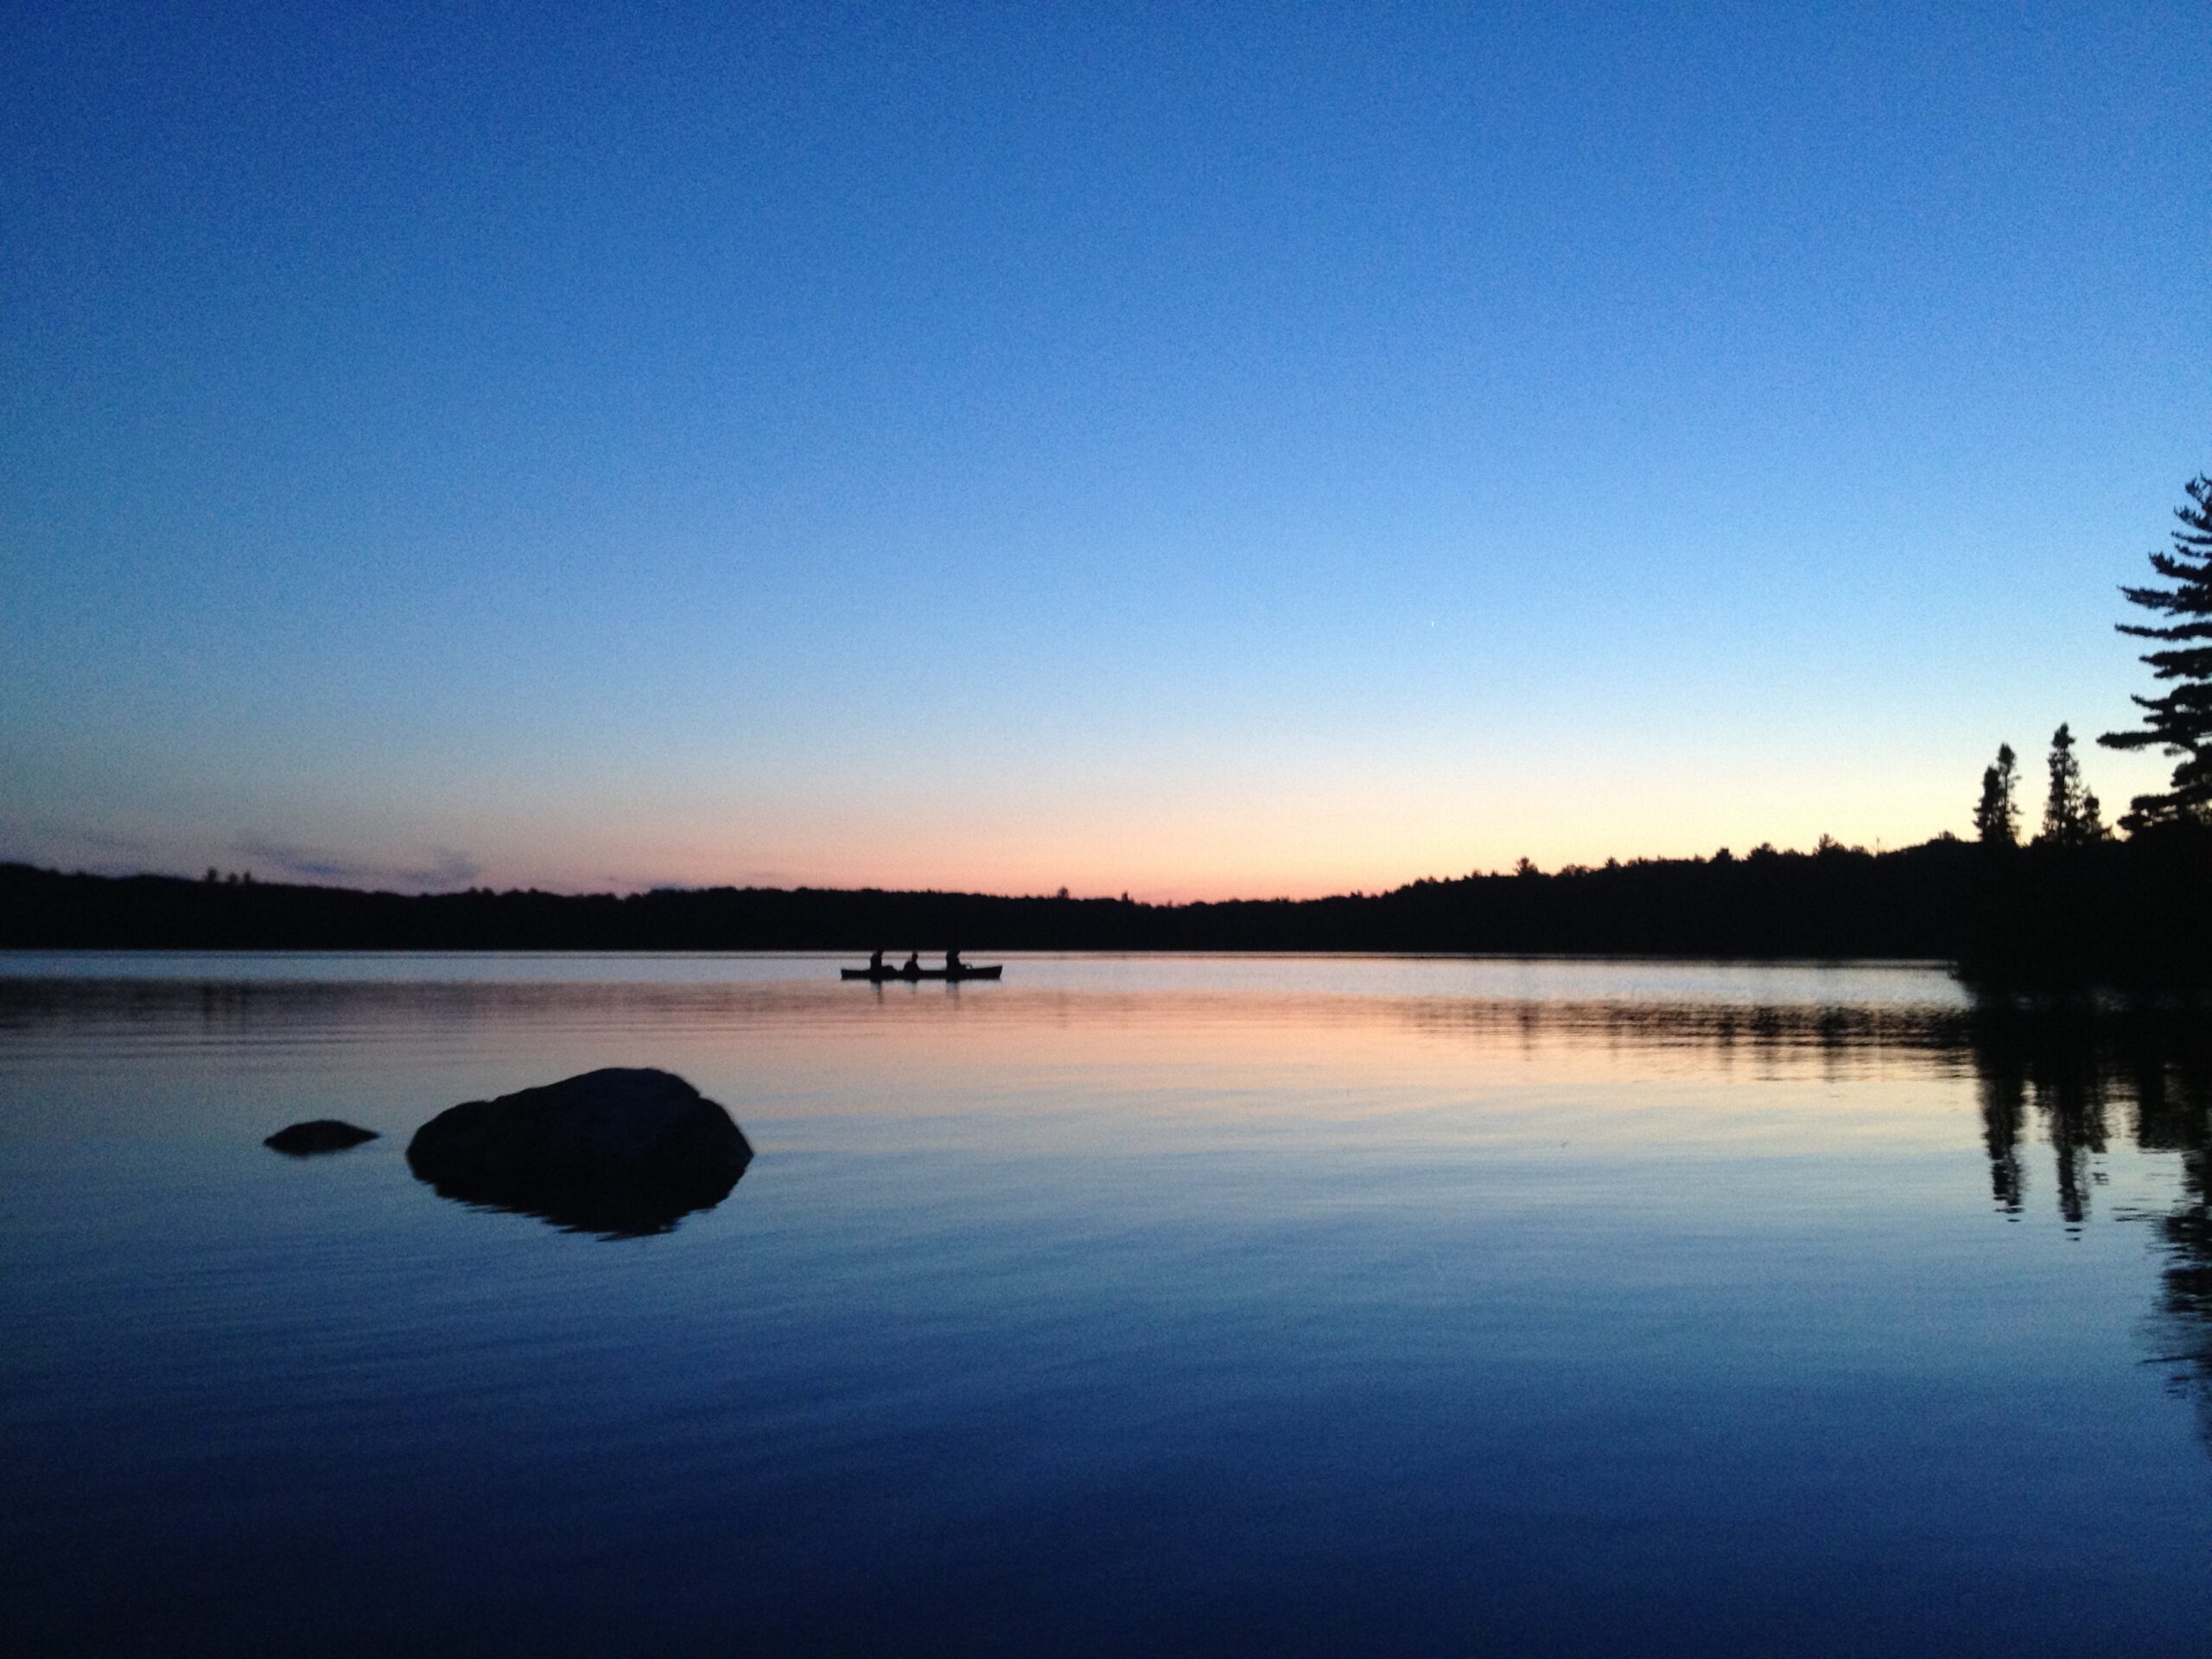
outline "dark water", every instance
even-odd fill
[[[0,968],[0,1644],[24,1653],[2199,1653],[2212,1624],[2212,1235],[2206,1021],[2115,1010],[1976,1008],[1937,971],[1376,961],[1017,960],[1001,986],[846,987],[823,962],[764,959],[15,957]],[[610,1064],[665,1066],[731,1107],[760,1154],[728,1199],[656,1236],[610,1241],[442,1199],[407,1173],[406,1135],[442,1106]],[[259,1146],[282,1123],[322,1116],[385,1132],[357,1151],[295,1161]]]

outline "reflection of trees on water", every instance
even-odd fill
[[[2088,1002],[2025,1008],[1993,1001],[1964,1015],[1964,1028],[1979,1084],[1993,1197],[2009,1213],[2019,1212],[2027,1185],[2018,1148],[2031,1112],[2041,1118],[2053,1153],[2059,1211],[2069,1227],[2080,1227],[2088,1214],[2087,1191],[2093,1180],[2094,1158],[2107,1149],[2108,1108],[2132,1091],[2116,1058],[2111,1026],[2121,1016],[2101,1014]],[[2138,1046],[2139,1058],[2152,1058]]]
[[[2148,1216],[2165,1256],[2152,1349],[2179,1390],[2196,1400],[2207,1442],[2212,1442],[2212,1008],[2126,1007],[2092,1001],[2017,1002],[1994,997],[1970,1006],[1765,1006],[1608,1002],[1492,1003],[1440,1001],[1404,1010],[1417,1026],[1479,1038],[1510,1024],[1524,1050],[1551,1039],[1647,1053],[1693,1050],[1732,1064],[1741,1055],[1777,1077],[1808,1066],[1826,1077],[1871,1075],[1875,1065],[1916,1060],[1956,1075],[1970,1068],[1978,1089],[1993,1199],[2008,1215],[2021,1214],[2032,1181],[2024,1149],[2037,1124],[2051,1149],[2056,1209],[2069,1230],[2086,1224],[2098,1160],[2116,1129],[2142,1151],[2176,1157],[2181,1192],[2171,1209]]]
[[[1579,1050],[1612,1048],[1644,1053],[1675,1050],[1747,1057],[1781,1071],[1810,1058],[1824,1072],[1848,1074],[1854,1065],[1906,1052],[1938,1055],[1962,1048],[1962,1010],[1918,1004],[1879,1005],[1758,1004],[1730,1002],[1435,997],[1374,1002],[1372,1007],[1425,1032],[1482,1041],[1511,1038],[1525,1053],[1551,1044]]]
[[[2176,1388],[2194,1396],[2208,1441],[2212,1440],[2212,1036],[2202,1008],[2161,1020],[2140,1017],[2106,1022],[2113,1027],[2108,1041],[2099,1045],[2099,1070],[2116,1077],[2133,1107],[2134,1137],[2139,1147],[2176,1154],[2181,1179],[2181,1199],[2164,1214],[2152,1217],[2166,1252],[2157,1358],[2170,1367]]]
[[[2202,1007],[2167,1010],[2101,1007],[2086,1001],[2027,1007],[1992,1001],[1965,1016],[1980,1089],[1993,1194],[1999,1204],[2017,1214],[2024,1194],[2019,1147],[2031,1112],[2041,1118],[2054,1155],[2059,1209],[2069,1227],[2079,1227],[2086,1215],[2085,1188],[2092,1159],[2106,1148],[2108,1117],[2121,1117],[2139,1150],[2177,1154],[2182,1192],[2171,1210],[2148,1217],[2164,1249],[2162,1293],[2153,1338],[2154,1359],[2168,1367],[2175,1389],[2194,1398],[2206,1439],[2212,1442],[2212,1024]]]

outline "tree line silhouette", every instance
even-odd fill
[[[2016,756],[2007,744],[1983,775],[1971,842],[1947,834],[1917,846],[1873,854],[1823,836],[1815,849],[1633,861],[1543,872],[1524,857],[1511,873],[1421,880],[1385,893],[1154,905],[1128,899],[838,889],[719,888],[577,896],[525,890],[408,895],[229,878],[105,877],[0,864],[0,948],[840,950],[924,948],[1135,950],[1607,953],[1753,957],[1914,957],[1952,960],[1972,977],[1999,983],[2153,983],[2212,979],[2212,478],[2189,483],[2171,548],[2149,556],[2166,586],[2123,588],[2126,600],[2164,620],[2121,630],[2157,643],[2143,659],[2165,690],[2133,699],[2145,713],[2141,728],[2101,737],[2115,749],[2159,747],[2178,758],[2169,789],[2135,798],[2114,831],[2083,779],[2069,726],[2053,733],[2039,831],[2023,841]]]
[[[1981,979],[2034,983],[2095,979],[2123,983],[2212,978],[2212,830],[2182,823],[2119,840],[1977,843],[1949,837],[1878,854],[1825,840],[1816,850],[1646,860],[1416,881],[1391,892],[1316,899],[1151,904],[1119,898],[1030,897],[864,889],[721,888],[575,896],[527,890],[414,895],[259,881],[227,883],[150,875],[109,877],[0,865],[0,948],[749,950],[939,948],[951,939],[971,950],[1294,950],[1629,954],[1751,957],[1946,958]]]

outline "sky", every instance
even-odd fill
[[[1998,743],[2019,750],[2031,812],[2051,729],[2114,730],[2152,682],[2114,625],[2192,475],[2212,469],[2212,126],[2202,5],[396,6],[9,6],[0,25],[0,859],[424,888],[810,883],[1205,898],[1372,890],[1477,869],[1961,834]],[[2084,747],[2088,780],[2113,810],[2171,764]]]

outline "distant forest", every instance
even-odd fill
[[[1876,854],[1824,838],[1811,854],[1772,849],[1540,871],[1524,858],[1514,872],[1423,880],[1376,895],[1161,905],[1109,899],[864,890],[725,888],[586,896],[482,890],[422,896],[254,881],[248,873],[106,877],[0,863],[0,948],[720,950],[1339,950],[1456,953],[1586,953],[1732,957],[1935,958],[1990,982],[2154,984],[2212,982],[2212,478],[2188,483],[2170,546],[2148,556],[2164,586],[2125,587],[2122,595],[2152,619],[2120,630],[2152,644],[2142,659],[2163,690],[2135,697],[2139,728],[2101,735],[2106,747],[2158,750],[2177,760],[2168,789],[2133,798],[2114,831],[2083,778],[2068,725],[2052,734],[2040,827],[2024,844],[2014,751],[2001,744],[1973,809],[1974,842],[1950,836]]]
[[[1662,860],[1423,880],[1375,895],[1160,905],[1121,899],[823,889],[721,888],[586,896],[482,889],[419,896],[222,878],[107,877],[0,864],[0,948],[626,950],[1262,950],[1621,954],[1739,957],[1911,957],[1947,959],[1986,979],[2132,982],[2212,979],[2212,830],[2181,823],[2145,829],[2127,840],[1936,842],[1879,854],[1826,842],[1816,850]]]

